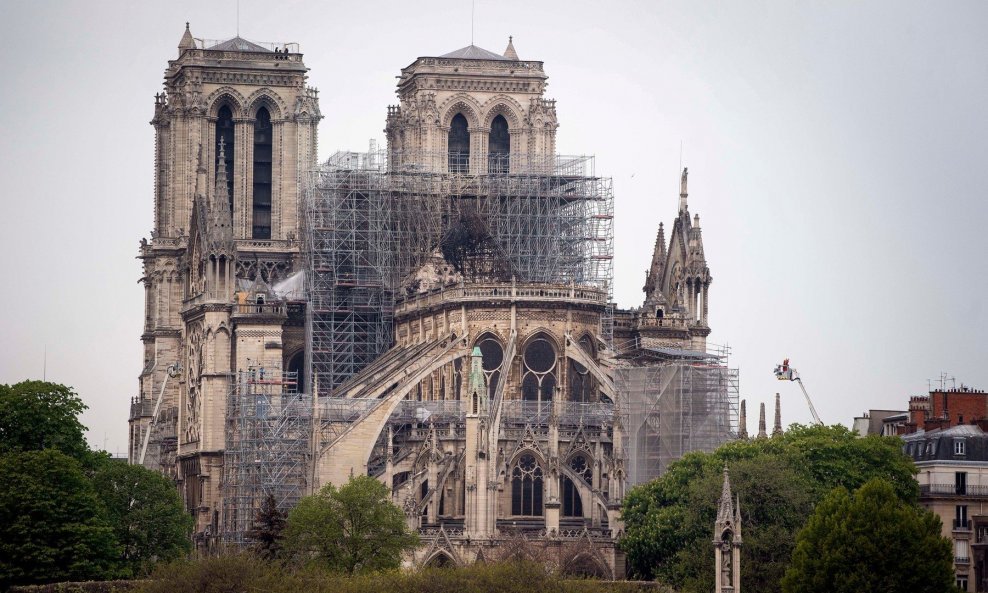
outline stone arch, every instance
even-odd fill
[[[210,94],[206,101],[208,108],[207,113],[208,117],[214,118],[218,117],[218,112],[224,105],[229,106],[235,119],[243,116],[246,103],[246,99],[240,92],[233,88],[228,86],[224,86],[216,90]]]
[[[557,358],[562,350],[562,343],[552,330],[543,326],[538,326],[530,331],[524,339],[520,342],[519,353],[523,352],[531,342],[538,338],[544,338],[552,344],[556,352]]]
[[[443,549],[437,549],[423,564],[424,567],[441,568],[450,568],[458,566],[458,562],[456,560],[450,553]]]
[[[594,578],[602,580],[611,580],[613,577],[611,569],[600,555],[593,550],[589,549],[584,549],[577,552],[563,562],[560,567],[560,571],[565,575],[584,578]]]
[[[518,102],[506,95],[498,95],[485,102],[483,109],[483,126],[489,129],[493,120],[497,115],[503,115],[509,124],[509,129],[516,129],[522,126],[524,110]]]
[[[530,454],[534,456],[537,462],[544,470],[548,470],[548,466],[547,461],[541,452],[537,448],[526,446],[522,446],[516,451],[514,453],[508,461],[507,466],[509,469],[513,467],[521,456],[526,454]]]
[[[280,120],[285,117],[288,111],[286,105],[279,95],[273,91],[265,87],[257,90],[250,95],[245,102],[246,106],[245,112],[249,118],[256,118],[256,113],[262,106],[267,108],[271,116],[272,121]]]
[[[464,94],[460,94],[452,97],[446,101],[440,111],[442,113],[441,122],[442,127],[447,128],[451,125],[452,118],[459,113],[462,114],[467,121],[470,128],[479,126],[481,120],[479,116],[481,110],[479,106],[473,98]]]

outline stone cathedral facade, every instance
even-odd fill
[[[155,223],[150,239],[141,241],[146,310],[140,392],[131,402],[130,459],[172,475],[197,522],[196,539],[206,549],[236,528],[229,497],[237,479],[229,467],[231,395],[246,372],[256,384],[289,373],[291,384],[279,384],[269,406],[285,391],[315,393],[299,483],[304,494],[359,473],[373,475],[392,488],[393,498],[425,543],[409,560],[417,564],[463,564],[524,554],[554,562],[575,573],[612,578],[624,576],[624,560],[615,543],[621,533],[620,506],[628,485],[627,448],[643,446],[623,430],[615,372],[672,358],[700,357],[706,346],[710,272],[705,260],[698,216],[689,216],[685,169],[671,240],[660,224],[641,308],[615,311],[606,287],[584,285],[559,278],[534,281],[509,271],[492,236],[469,238],[473,268],[436,246],[394,294],[392,348],[323,397],[307,351],[306,318],[313,315],[306,289],[306,255],[304,197],[306,175],[316,168],[318,93],[307,85],[303,58],[294,44],[261,45],[238,38],[214,42],[193,38],[188,28],[165,72],[165,91],[155,97]],[[547,78],[541,62],[520,60],[511,40],[503,55],[472,46],[438,57],[420,57],[401,71],[397,87],[399,105],[388,108],[385,131],[393,165],[467,187],[457,199],[478,211],[488,207],[479,186],[516,178],[538,179],[540,164],[556,162],[556,102],[545,97]],[[558,175],[545,177],[550,190],[569,182]]]

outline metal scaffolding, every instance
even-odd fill
[[[308,266],[309,309],[307,323],[312,383],[322,397],[385,352],[391,344],[395,297],[416,290],[415,272],[438,254],[465,280],[572,283],[597,287],[611,294],[613,274],[613,195],[611,179],[596,176],[593,157],[536,156],[517,154],[498,157],[490,163],[475,163],[466,156],[443,153],[393,153],[374,151],[366,153],[337,153],[311,175],[305,191],[305,254]],[[602,321],[601,336],[610,343],[613,333],[613,311],[609,308]]]
[[[256,368],[239,372],[229,394],[226,421],[226,450],[224,455],[223,506],[223,539],[229,543],[242,545],[246,543],[248,532],[253,528],[257,511],[268,495],[273,495],[280,510],[287,511],[305,494],[308,483],[312,413],[311,395],[297,393],[297,374]]]
[[[669,465],[691,451],[711,451],[737,436],[739,387],[738,370],[728,367],[726,351],[714,354],[647,362],[641,366],[621,367],[614,370],[615,389],[618,393],[617,414],[624,429],[622,443],[628,463],[628,488],[652,480],[666,471]]]

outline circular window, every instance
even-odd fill
[[[503,360],[503,350],[500,344],[494,339],[490,337],[486,337],[480,341],[477,345],[481,349],[483,370],[489,372],[499,369]]]
[[[537,373],[545,373],[551,370],[554,366],[556,361],[554,348],[549,341],[543,338],[539,338],[534,340],[527,346],[524,357],[525,363],[528,369]]]

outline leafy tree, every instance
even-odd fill
[[[93,477],[96,492],[107,510],[109,519],[120,547],[119,559],[124,570],[134,576],[145,575],[155,561],[172,560],[183,556],[192,550],[190,536],[194,521],[185,511],[180,495],[172,482],[162,474],[136,465],[129,465],[121,461],[104,460],[99,465]]]
[[[21,382],[13,385],[0,385],[0,455],[13,452],[38,451],[49,448],[57,449],[67,455],[84,461],[89,459],[90,452],[84,436],[86,430],[77,417],[87,408],[72,388],[59,384],[33,380]]]
[[[877,478],[869,481],[851,496],[845,488],[837,488],[821,502],[798,537],[791,565],[781,582],[784,593],[857,593],[863,591],[880,591],[888,593],[937,593],[954,590],[951,541],[941,536],[941,521],[932,512],[902,501],[887,481]]]
[[[11,585],[74,580],[102,579],[115,576],[115,562],[119,555],[113,532],[91,483],[84,474],[78,461],[56,450],[9,453],[0,457],[0,591]]]
[[[390,501],[390,491],[384,484],[368,476],[357,476],[338,489],[331,484],[326,485],[319,493],[303,498],[289,514],[285,534],[285,546],[301,559],[313,559],[331,569],[350,574],[399,567],[402,553],[414,548],[418,542],[417,534],[408,532],[402,511]]]
[[[276,500],[273,495],[268,494],[257,513],[253,527],[247,534],[248,539],[254,542],[254,548],[260,557],[266,560],[272,560],[277,558],[281,555],[283,533],[286,523],[286,514],[278,508]]]
[[[842,426],[826,427],[793,425],[786,434],[773,438],[730,442],[712,453],[690,453],[674,464],[661,478],[632,489],[625,498],[623,512],[627,532],[620,545],[626,552],[631,573],[638,578],[656,578],[685,592],[713,589],[713,555],[710,542],[725,462],[730,468],[733,489],[741,498],[742,529],[743,539],[741,573],[743,589],[770,592],[780,591],[779,582],[789,564],[797,532],[805,524],[815,505],[835,487],[857,488],[872,477],[882,477],[892,484],[899,499],[912,504],[918,497],[912,461],[901,452],[901,440],[891,437],[869,437],[862,439]]]

